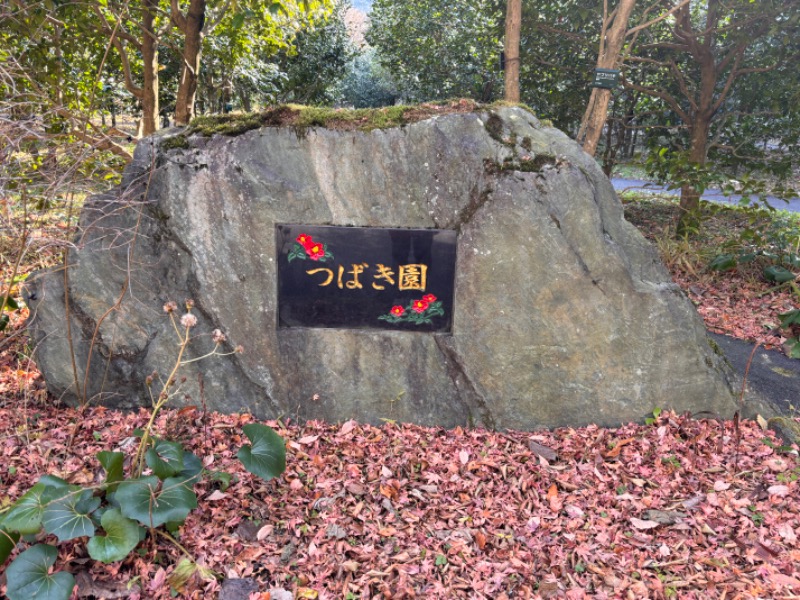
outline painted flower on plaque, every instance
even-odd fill
[[[415,324],[432,324],[432,317],[437,316],[444,316],[444,310],[441,301],[437,300],[436,296],[432,294],[428,294],[422,298],[413,300],[405,307],[397,305],[392,307],[388,314],[380,315],[377,319],[386,321],[393,324],[405,322]]]
[[[417,313],[424,313],[428,308],[430,304],[423,299],[413,301],[412,306],[412,310]]]
[[[295,259],[299,259],[304,260],[309,259],[320,262],[325,262],[334,258],[333,254],[329,250],[326,244],[314,241],[311,235],[302,233],[296,237],[296,242],[290,250],[287,257],[288,263]]]

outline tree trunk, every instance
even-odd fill
[[[607,21],[604,23],[597,63],[597,68],[614,69],[618,66],[618,60],[624,44],[628,26],[629,19],[637,0],[620,0],[609,29]],[[593,88],[582,122],[578,137],[578,142],[582,143],[584,151],[593,156],[596,152],[598,143],[606,120],[608,107],[611,96],[611,90],[599,88]]]
[[[583,150],[594,157],[607,117],[608,108],[611,98],[611,90],[600,88],[593,88],[583,119],[581,130],[578,135],[578,140],[583,139]]]
[[[176,101],[175,124],[179,126],[188,125],[194,115],[194,106],[200,65],[206,0],[191,0],[188,11],[182,23],[186,27],[180,27],[185,36],[182,56],[183,60],[179,85]]]
[[[676,232],[678,236],[685,236],[697,230],[700,224],[698,212],[700,205],[701,191],[690,184],[686,184],[681,187],[680,205],[681,213]],[[712,114],[705,113],[696,114],[693,120],[691,132],[691,143],[689,157],[690,162],[700,166],[705,165],[707,157],[707,143],[711,125]]]
[[[142,112],[142,135],[149,135],[157,131],[159,111],[158,41],[154,29],[155,13],[158,7],[158,0],[143,0],[143,8],[142,25],[143,33],[141,49],[143,62]]]
[[[522,10],[522,0],[507,0],[506,24],[504,45],[505,57],[505,100],[509,102],[520,103],[520,41]]]

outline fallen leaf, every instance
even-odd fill
[[[651,509],[644,512],[642,516],[643,516],[645,520],[658,522],[658,524],[667,525],[672,525],[681,521],[687,517],[687,514],[677,511],[664,511]]]
[[[558,496],[558,492],[557,485],[553,482],[548,489],[546,496],[548,500],[555,498]]]
[[[149,586],[148,586],[151,591],[156,591],[161,589],[165,584],[167,576],[165,570],[161,567],[159,567],[150,582]]]
[[[388,485],[380,484],[379,489],[380,493],[384,496],[389,499],[393,499],[397,498],[398,494],[397,490],[392,486]]]
[[[788,495],[790,490],[788,486],[778,484],[780,485],[773,485],[766,489],[770,496],[771,495],[780,496],[778,497],[783,497]]]
[[[299,444],[308,445],[312,444],[319,439],[319,435],[310,435],[300,438],[298,441]]]
[[[359,567],[359,563],[353,560],[349,560],[341,563],[343,570],[353,573],[357,572]]]
[[[778,533],[783,540],[788,544],[794,545],[797,541],[797,537],[793,527],[789,523],[784,523],[778,527]]]
[[[475,541],[477,545],[480,550],[484,550],[487,541],[486,536],[483,532],[477,531],[475,534]]]
[[[635,441],[635,438],[627,438],[617,442],[613,448],[608,452],[603,455],[607,458],[611,458],[618,457],[623,447],[628,444]]]
[[[566,505],[564,509],[568,516],[572,518],[580,518],[585,516],[584,511],[579,507],[575,505]]]
[[[204,499],[207,501],[218,501],[226,498],[230,495],[219,490],[215,490]]]
[[[548,461],[552,462],[557,460],[557,454],[555,451],[548,447],[531,440],[529,440],[528,444],[531,451],[535,454],[541,457],[546,459]]]
[[[352,432],[356,428],[357,424],[355,420],[349,420],[342,425],[340,429],[340,434],[346,435]]]
[[[346,483],[345,488],[347,492],[355,496],[363,496],[366,492],[366,488],[362,485],[358,483],[351,483]]]
[[[657,527],[661,524],[656,521],[650,520],[642,520],[631,516],[630,521],[634,528],[644,530],[652,529]]]
[[[256,538],[258,541],[262,541],[272,535],[275,527],[271,524],[267,524],[260,528],[256,534]]]
[[[766,466],[771,470],[775,472],[782,472],[788,469],[790,465],[786,460],[780,457],[775,457],[765,461]]]
[[[769,579],[774,583],[781,586],[785,586],[794,587],[800,590],[800,579],[788,576],[781,573],[774,573],[769,575]]]

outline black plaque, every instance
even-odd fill
[[[278,287],[278,327],[366,328],[426,332],[451,332],[456,254],[456,232],[452,230],[312,226],[295,224],[276,224]]]
[[[594,74],[594,78],[592,86],[593,87],[612,90],[617,88],[619,84],[620,71],[615,69],[596,68]]]

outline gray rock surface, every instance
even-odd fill
[[[259,588],[258,583],[253,579],[247,577],[242,579],[227,579],[223,580],[218,600],[248,600],[251,594],[257,592]]]
[[[394,129],[359,132],[322,129],[263,128],[232,137],[188,137],[188,148],[164,148],[173,132],[141,141],[120,189],[92,199],[82,214],[82,234],[68,263],[69,316],[64,303],[64,273],[60,270],[39,274],[31,284],[36,356],[51,391],[72,401],[81,395],[118,406],[136,406],[147,401],[145,377],[153,371],[168,372],[176,357],[176,335],[161,307],[168,300],[194,299],[199,323],[188,356],[199,357],[211,348],[210,332],[217,327],[227,332],[230,348],[241,343],[247,352],[187,363],[177,403],[200,404],[222,411],[252,411],[257,417],[291,417],[378,422],[383,418],[446,426],[461,424],[525,429],[594,423],[609,425],[645,418],[656,407],[731,416],[737,408],[728,367],[710,350],[701,320],[661,265],[653,249],[625,219],[612,186],[592,159],[566,136],[517,107],[442,116]],[[382,331],[276,328],[275,223],[457,229],[458,258],[452,335]],[[67,323],[76,359],[73,370]]]

